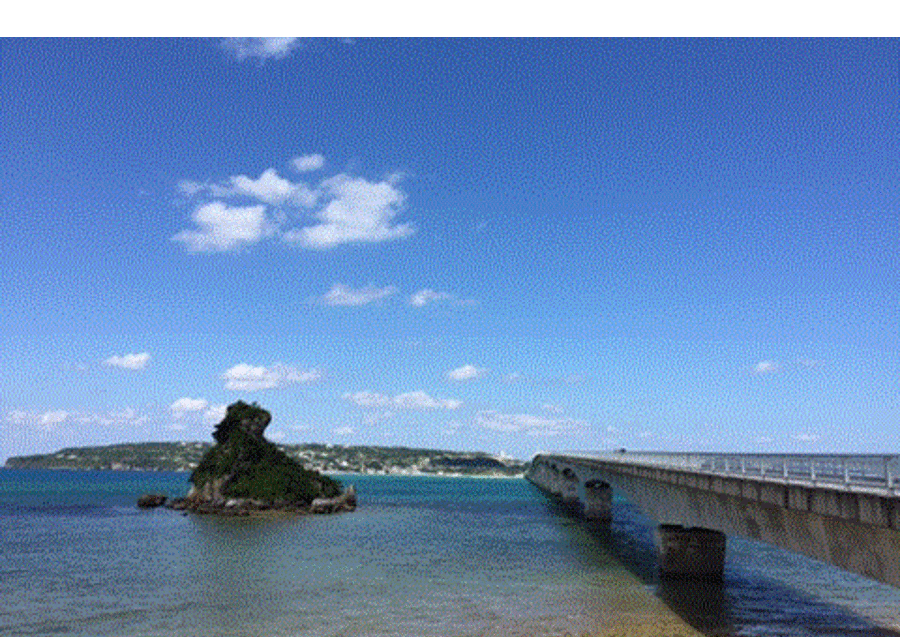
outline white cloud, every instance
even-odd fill
[[[139,370],[144,369],[151,359],[151,355],[145,351],[141,353],[137,353],[121,355],[113,355],[103,361],[104,365],[117,368],[131,370]]]
[[[192,197],[205,190],[207,186],[199,182],[192,180],[182,180],[178,182],[177,187],[181,194],[187,197]]]
[[[321,224],[290,230],[283,235],[284,240],[312,249],[327,249],[349,243],[372,243],[405,238],[414,233],[414,227],[410,224],[396,224],[395,219],[405,201],[405,195],[397,186],[398,178],[389,178],[376,183],[363,178],[340,174],[323,181],[319,187],[319,194],[328,201],[316,215]]]
[[[488,430],[510,433],[521,433],[533,436],[555,436],[577,428],[583,424],[577,420],[566,418],[550,418],[528,414],[506,414],[490,410],[478,412],[475,423],[479,426]]]
[[[63,423],[70,418],[71,414],[64,410],[52,410],[40,413],[33,423],[34,428],[41,431],[48,432],[56,430],[57,426]]]
[[[466,381],[476,379],[484,375],[488,370],[469,364],[467,364],[449,371],[447,374],[448,379],[455,381]]]
[[[333,434],[340,436],[347,436],[351,435],[355,432],[354,428],[347,426],[344,426],[333,429]]]
[[[78,414],[73,416],[73,420],[80,424],[88,424],[93,426],[110,427],[131,427],[145,424],[149,420],[147,416],[139,413],[132,408],[128,407],[118,411],[109,411],[104,414],[96,413]]]
[[[807,443],[814,443],[820,441],[820,435],[814,434],[804,432],[791,435],[790,438],[796,442]]]
[[[454,399],[440,399],[432,397],[424,391],[414,391],[391,396],[366,390],[358,392],[344,394],[345,399],[361,407],[390,408],[409,410],[437,410],[441,409],[455,410],[462,406],[462,401]]]
[[[407,393],[401,394],[394,397],[393,404],[400,409],[427,410],[443,409],[452,410],[458,409],[462,405],[461,401],[454,399],[439,399],[433,398],[423,391],[415,391]]]
[[[256,179],[242,174],[229,177],[225,183],[204,183],[188,180],[179,181],[178,189],[187,199],[203,195],[216,199],[248,198],[272,206],[301,207],[312,207],[316,202],[319,194],[303,182],[293,182],[280,176],[275,168],[268,168]]]
[[[207,409],[208,403],[205,399],[199,398],[196,399],[187,397],[183,397],[176,400],[170,405],[170,409],[173,415],[177,418],[183,417],[187,412],[199,412]]]
[[[343,397],[361,407],[383,407],[391,405],[391,397],[378,393],[366,390],[353,393],[345,393]]]
[[[753,370],[754,374],[760,375],[777,373],[781,369],[779,364],[775,361],[765,360],[756,364]]]
[[[301,41],[295,37],[264,38],[260,37],[255,38],[247,37],[235,37],[223,39],[222,48],[239,62],[249,59],[257,59],[261,62],[271,59],[278,60],[285,58],[291,51],[298,47]]]
[[[410,304],[415,307],[423,307],[429,303],[454,299],[454,295],[444,292],[437,292],[426,288],[414,293],[410,298]]]
[[[397,288],[393,286],[388,286],[381,288],[371,285],[358,289],[353,289],[340,283],[336,283],[332,287],[321,299],[325,305],[334,306],[359,306],[366,305],[391,296],[397,293]]]
[[[398,223],[396,219],[405,204],[406,196],[399,185],[401,176],[395,175],[376,181],[341,173],[311,184],[282,177],[275,168],[267,168],[257,179],[240,173],[216,183],[187,180],[180,181],[177,188],[186,199],[201,199],[191,217],[196,227],[183,230],[173,236],[173,240],[180,242],[191,252],[224,252],[273,237],[311,249],[321,250],[352,243],[373,243],[409,237],[415,230],[411,223]],[[320,153],[294,157],[291,163],[298,172],[312,172],[324,166],[326,160]],[[422,304],[451,297],[443,293],[423,289],[411,302]]]
[[[48,432],[56,431],[62,423],[108,427],[119,427],[144,424],[148,421],[147,416],[139,413],[133,408],[128,407],[121,410],[112,410],[104,413],[82,412],[77,412],[62,410],[50,410],[42,412],[33,412],[17,410],[9,413],[7,417],[7,422],[21,426],[27,426],[39,431]]]
[[[325,163],[325,159],[323,155],[316,153],[296,157],[291,160],[291,164],[296,171],[301,172],[309,172],[321,169]]]
[[[315,195],[303,184],[295,184],[290,181],[279,176],[276,170],[270,168],[262,173],[258,179],[253,179],[245,175],[232,176],[230,180],[233,195],[250,197],[271,205],[277,205],[291,201],[303,205],[312,205],[315,201]]]
[[[209,425],[217,424],[224,418],[226,411],[226,406],[223,404],[211,404],[206,400],[202,398],[197,398],[183,397],[173,402],[169,407],[174,418],[179,420],[184,418],[188,414],[194,414],[193,419]],[[179,424],[169,428],[173,430],[183,430],[185,427]]]
[[[184,244],[189,252],[225,252],[258,242],[274,233],[275,227],[266,215],[266,207],[262,205],[243,207],[232,207],[220,201],[214,201],[197,207],[192,217],[198,228],[194,230],[184,230],[173,236],[173,240]]]
[[[72,418],[73,413],[65,410],[49,410],[42,412],[35,412],[20,410],[11,410],[7,415],[5,419],[7,423],[20,427],[27,427],[34,430],[46,433],[50,433],[56,431],[60,425]]]
[[[286,365],[276,364],[271,367],[257,366],[242,363],[231,367],[222,374],[222,379],[226,381],[225,388],[230,390],[241,391],[251,391],[278,388],[293,384],[308,384],[322,379],[322,373],[317,369],[302,370]]]
[[[205,410],[202,417],[203,422],[207,424],[216,424],[223,420],[227,410],[227,406],[223,404],[219,404],[217,405],[210,405]]]

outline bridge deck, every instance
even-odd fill
[[[532,463],[532,475],[549,483],[551,492],[564,489],[563,497],[583,497],[586,483],[599,479],[622,491],[646,516],[660,524],[704,528],[760,540],[822,560],[900,588],[900,455],[791,455],[569,451],[537,454]]]
[[[667,469],[721,477],[735,477],[795,486],[806,486],[888,497],[900,496],[900,455],[821,455],[765,454],[679,453],[657,452],[601,452],[567,451],[542,454],[591,461]]]

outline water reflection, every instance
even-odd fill
[[[725,590],[726,586],[723,581],[717,581],[662,578],[657,585],[656,594],[666,604],[695,628],[708,635],[729,635],[735,632],[732,622]]]
[[[611,523],[573,519],[571,508],[548,499],[549,511],[560,518],[576,544],[587,536],[586,554],[601,555],[598,565],[612,559],[617,560],[655,591],[656,596],[696,630],[711,637],[736,637],[740,635],[767,635],[831,637],[900,637],[900,591],[771,546],[729,536],[724,577],[721,582],[659,578],[653,533],[654,525],[626,501],[616,498],[613,504],[613,519]]]

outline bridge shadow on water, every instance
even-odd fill
[[[729,537],[724,576],[721,582],[659,578],[654,536],[655,525],[627,502],[616,497],[613,503],[613,522],[601,523],[580,519],[578,510],[547,498],[549,511],[560,520],[562,526],[589,559],[615,559],[655,592],[656,596],[696,630],[711,637],[900,637],[900,591],[801,556],[753,541]]]

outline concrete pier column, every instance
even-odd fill
[[[657,530],[658,558],[661,577],[692,577],[717,580],[722,578],[726,543],[725,534],[719,531],[697,527],[686,528],[680,525],[662,524]]]
[[[597,521],[610,521],[612,516],[611,512],[612,492],[610,485],[604,481],[593,479],[587,481],[584,486],[585,497],[584,500],[584,516],[589,519]]]
[[[562,495],[562,479],[561,472],[556,465],[551,465],[549,475],[548,490],[551,494],[558,497]]]
[[[560,496],[564,504],[578,504],[578,487],[579,483],[576,473],[570,468],[566,468],[560,472]]]

